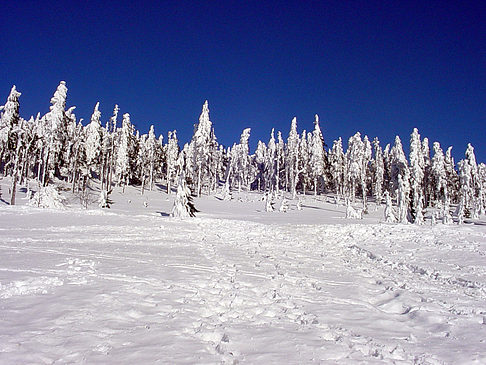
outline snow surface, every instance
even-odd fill
[[[18,193],[19,206],[0,205],[0,364],[40,364],[65,363],[108,364],[162,363],[195,364],[235,363],[268,364],[338,363],[455,364],[486,363],[486,221],[477,221],[473,224],[422,226],[383,223],[383,208],[358,220],[344,220],[346,207],[328,203],[326,197],[304,197],[301,212],[292,199],[287,213],[265,211],[265,202],[256,194],[235,194],[231,202],[209,196],[194,200],[200,212],[196,218],[183,220],[169,217],[175,195],[168,196],[158,189],[141,196],[139,190],[129,187],[124,194],[114,189],[112,209],[100,209],[95,202],[86,211],[71,197],[71,205],[64,210],[43,209],[27,206],[22,193]],[[4,196],[8,191],[8,180],[0,181]]]

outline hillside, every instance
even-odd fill
[[[448,364],[485,362],[486,314],[486,222],[482,220],[462,225],[431,225],[426,216],[426,225],[385,224],[381,208],[358,220],[344,220],[345,207],[330,203],[334,198],[305,196],[300,212],[291,200],[289,212],[266,212],[261,195],[250,193],[235,194],[232,201],[219,200],[217,195],[194,199],[200,212],[195,219],[180,220],[169,217],[174,197],[156,189],[141,196],[138,188],[128,187],[124,194],[116,188],[111,196],[114,201],[111,209],[99,209],[94,202],[84,210],[75,196],[65,191],[69,206],[62,210],[27,207],[22,190],[18,194],[16,207],[0,203],[0,307],[0,363],[5,364],[32,363],[117,363],[122,364],[145,363],[393,363]],[[8,191],[9,180],[0,181],[4,193]]]

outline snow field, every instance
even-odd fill
[[[342,219],[345,209],[307,198],[302,211],[264,213],[264,202],[221,201],[208,197],[196,201],[196,207],[211,214],[200,213],[196,219],[178,220],[160,214],[171,210],[171,198],[150,199],[149,208],[143,208],[135,196],[120,195],[112,210],[44,210],[20,206],[1,206],[0,214],[0,364],[34,363],[185,363],[189,364],[240,363],[342,363],[449,364],[486,362],[486,230],[484,225],[425,226],[380,224],[376,217],[364,218],[373,224],[351,223]],[[342,222],[338,224],[292,224],[293,219],[315,222],[319,212],[324,222]],[[127,215],[123,203],[139,207]],[[241,209],[229,215],[236,205]]]

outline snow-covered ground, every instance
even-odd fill
[[[102,363],[121,364],[177,363],[198,364],[232,363],[267,364],[339,363],[454,364],[486,363],[486,224],[485,220],[460,226],[429,225],[419,226],[382,223],[382,211],[373,212],[362,220],[344,220],[345,208],[327,202],[325,197],[306,197],[300,212],[291,201],[289,213],[265,212],[265,204],[254,194],[237,194],[232,201],[224,201],[212,196],[194,200],[201,212],[196,219],[177,220],[169,217],[173,198],[157,190],[141,196],[133,187],[123,194],[115,189],[112,209],[100,209],[94,204],[86,211],[73,199],[66,211],[26,207],[23,193],[19,191],[17,207],[0,202],[0,364]],[[4,179],[2,189],[5,199],[9,186]]]

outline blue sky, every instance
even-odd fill
[[[13,83],[21,93],[21,115],[27,118],[38,111],[47,113],[50,99],[60,80],[65,80],[69,89],[68,106],[77,105],[76,115],[88,121],[96,101],[101,103],[102,118],[107,121],[116,102],[123,113],[129,112],[136,127],[145,133],[152,123],[158,135],[177,128],[181,142],[188,142],[205,98],[209,100],[211,116],[219,142],[227,146],[238,140],[242,128],[252,127],[251,148],[260,139],[266,142],[273,126],[287,137],[292,116],[297,116],[299,131],[312,129],[313,114],[318,113],[327,145],[340,136],[346,139],[357,131],[371,137],[378,136],[382,143],[392,143],[397,133],[406,146],[413,127],[417,127],[422,135],[445,146],[453,145],[456,159],[462,158],[467,142],[474,144],[478,161],[486,162],[486,21],[484,1],[376,1],[224,1],[220,2],[66,1],[61,2],[11,1],[3,5],[0,38],[2,49],[0,60],[0,103],[4,102]]]

